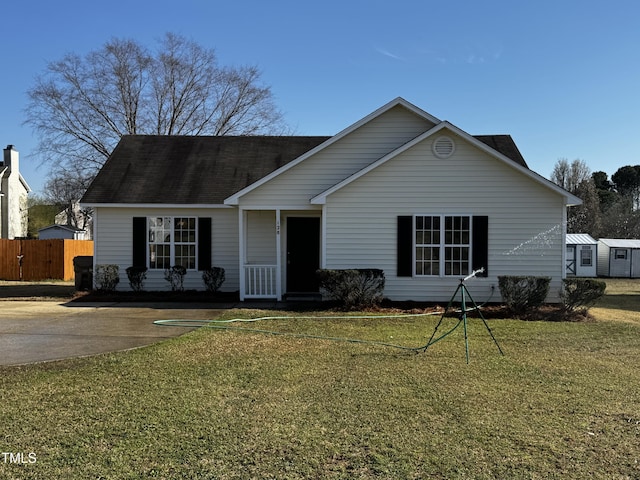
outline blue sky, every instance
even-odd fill
[[[13,144],[20,153],[22,174],[37,193],[42,190],[48,167],[38,165],[32,157],[37,139],[29,127],[23,126],[26,92],[46,64],[70,52],[82,54],[99,48],[112,37],[133,38],[151,48],[166,31],[178,33],[215,50],[222,65],[258,65],[289,125],[300,135],[333,135],[399,95],[442,120],[447,120],[471,134],[511,134],[531,169],[548,178],[558,158],[583,159],[593,171],[603,170],[611,176],[620,166],[640,164],[640,3],[634,0],[609,1],[539,0],[535,2],[495,1],[368,0],[280,1],[155,0],[57,1],[29,0],[4,4],[0,50],[0,144]]]

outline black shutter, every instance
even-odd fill
[[[476,276],[482,277],[488,277],[488,216],[473,216],[472,255],[472,270],[476,270],[484,268],[484,272]]]
[[[146,217],[133,217],[133,221],[132,236],[133,240],[132,245],[132,266],[137,267],[147,267],[146,254],[147,234]]]
[[[397,276],[402,277],[412,276],[413,268],[413,216],[397,216]]]
[[[211,268],[212,258],[212,220],[208,217],[202,217],[198,219],[198,270],[203,271]]]

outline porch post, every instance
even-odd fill
[[[282,280],[281,276],[282,272],[282,264],[281,266],[282,258],[281,233],[281,213],[280,209],[276,209],[275,212],[276,238],[276,289],[277,301],[282,301]]]
[[[320,252],[321,256],[320,261],[320,265],[322,269],[326,269],[326,244],[327,246],[326,238],[327,226],[326,228],[327,219],[327,215],[326,213],[327,207],[326,203],[322,205],[321,215],[321,241]]]
[[[239,291],[240,301],[244,301],[246,293],[245,290],[245,267],[244,269],[246,255],[245,244],[245,219],[246,213],[240,206],[239,210],[238,225],[239,253]]]

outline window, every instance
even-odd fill
[[[188,269],[196,269],[196,241],[197,237],[196,228],[196,218],[192,217],[148,217],[149,269],[165,269],[178,264]]]
[[[626,260],[627,258],[627,250],[625,249],[615,249],[614,256],[615,259],[622,260]]]
[[[470,274],[471,226],[471,216],[415,216],[415,275],[422,276],[445,275],[445,276],[466,275]]]
[[[587,246],[583,246],[582,248],[581,246],[580,261],[580,265],[584,267],[588,266],[592,266],[592,252],[591,247]]]

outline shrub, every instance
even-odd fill
[[[563,280],[563,288],[560,293],[560,296],[564,310],[568,312],[580,311],[585,314],[590,307],[594,305],[597,300],[603,296],[606,288],[606,283],[600,280],[580,278],[569,278]]]
[[[521,315],[532,309],[538,309],[543,303],[547,296],[551,279],[550,277],[521,276],[498,276],[499,287],[503,301],[512,312],[517,315]]]
[[[107,292],[111,292],[115,290],[117,285],[119,282],[119,269],[118,265],[112,264],[102,264],[96,265],[95,274],[95,283],[98,290]]]
[[[176,265],[171,267],[164,270],[164,278],[170,283],[172,291],[184,291],[183,281],[184,283],[184,277],[187,272],[185,267],[180,265]]]
[[[355,308],[370,307],[379,304],[383,299],[383,295],[385,283],[384,271],[377,269],[353,269],[343,270],[321,269],[317,271],[321,288],[333,299],[338,301],[346,308],[350,309]]]
[[[225,280],[225,272],[224,268],[218,267],[213,267],[203,271],[202,276],[205,286],[207,291],[213,293],[217,292]]]
[[[131,266],[126,269],[127,278],[128,276],[130,286],[133,291],[138,292],[143,291],[144,280],[146,279],[147,267],[139,267]]]

